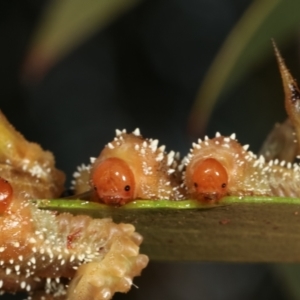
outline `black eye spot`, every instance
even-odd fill
[[[194,186],[196,189],[198,186],[198,185],[195,181]]]
[[[130,190],[130,186],[128,185],[126,185],[124,189],[125,191],[129,191]]]
[[[223,188],[227,187],[226,186],[226,183],[224,183],[220,186]]]
[[[94,190],[97,190],[97,188],[98,187],[94,186]]]

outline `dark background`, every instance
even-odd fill
[[[0,35],[1,39],[0,56],[0,107],[11,122],[27,139],[37,142],[55,154],[58,167],[67,173],[69,181],[77,165],[89,162],[89,156],[97,156],[104,145],[113,139],[115,128],[133,130],[138,126],[145,137],[157,138],[170,149],[174,149],[185,154],[194,138],[187,133],[187,119],[200,84],[209,66],[225,38],[251,1],[247,0],[162,0],[145,1],[139,6],[124,15],[111,25],[86,41],[51,69],[42,81],[34,83],[29,77],[22,77],[20,70],[31,38],[46,2],[34,0],[12,0],[0,3]],[[176,264],[151,262],[141,278],[136,281],[140,288],[132,290],[128,295],[115,296],[119,299],[202,299],[206,300],[231,299],[287,299],[270,265],[263,265],[180,263]],[[279,74],[270,42],[270,56],[263,64],[253,66],[239,86],[220,98],[206,131],[211,137],[217,130],[226,135],[236,132],[241,143],[250,144],[253,151],[257,151],[276,121],[284,121],[283,95]],[[297,77],[297,48],[296,39],[282,49],[293,72]]]

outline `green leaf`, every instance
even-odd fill
[[[121,14],[128,10],[141,1],[139,0],[53,0],[47,8],[38,26],[32,41],[30,49],[24,65],[24,76],[29,75],[41,76],[56,62],[97,31],[102,29],[113,21]]]
[[[189,122],[189,126],[191,133],[197,136],[203,134],[214,107],[220,95],[232,89],[251,69],[251,67],[257,64],[270,55],[272,50],[271,38],[274,38],[277,43],[283,42],[291,38],[298,29],[300,21],[298,10],[300,12],[300,1],[296,0],[291,0],[287,2],[283,0],[255,0],[250,6],[228,36],[211,66],[204,80],[201,85],[191,112]]]
[[[46,209],[52,209],[62,212],[68,211],[74,214],[83,214],[95,217],[111,217],[116,222],[132,223],[144,238],[141,251],[149,256],[153,260],[178,260],[240,262],[300,262],[300,240],[299,236],[300,228],[300,199],[279,197],[226,197],[219,204],[213,205],[199,204],[192,200],[182,201],[140,200],[119,208],[108,207],[100,204],[77,200],[37,200],[38,207]]]

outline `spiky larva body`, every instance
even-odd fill
[[[129,290],[133,276],[138,275],[148,262],[148,257],[139,253],[139,246],[142,241],[142,237],[134,231],[134,226],[127,224],[115,224],[109,219],[93,219],[87,216],[74,216],[68,213],[58,214],[44,210],[40,210],[29,200],[40,198],[51,198],[59,196],[63,189],[64,174],[55,168],[53,155],[36,144],[27,142],[8,122],[0,112],[0,229],[0,292],[13,292],[23,291],[31,294],[37,290],[34,299],[70,299],[74,300],[101,299],[110,299],[115,292]],[[69,282],[73,290],[66,289]]]
[[[110,299],[116,291],[124,292],[130,289],[133,277],[140,274],[141,270],[148,264],[148,257],[139,254],[139,246],[142,240],[141,236],[134,232],[134,226],[127,224],[115,224],[109,219],[93,219],[87,216],[73,216],[67,213],[57,215],[49,211],[40,211],[34,206],[23,201],[14,200],[8,210],[0,216],[0,225],[2,229],[0,235],[0,285],[2,290],[10,292],[23,291],[31,292],[35,289],[45,288],[45,292],[59,296],[66,295],[66,299],[84,300],[89,299]],[[71,288],[67,292],[65,285],[69,278],[73,278],[70,284]]]
[[[90,175],[91,165],[89,165],[81,164],[81,165],[77,167],[77,171],[73,174],[74,179],[72,182],[72,188],[75,192],[77,194],[81,194],[91,189],[90,182]]]
[[[274,160],[275,159],[284,160],[288,162],[293,162],[298,152],[298,145],[295,134],[295,130],[288,118],[285,122],[281,123],[276,123],[274,127],[265,140],[258,154],[265,156],[266,161]]]
[[[128,134],[124,131],[117,131],[117,135],[113,141],[107,144],[98,157],[91,166],[91,176],[90,183],[95,189],[98,200],[108,204],[117,205],[122,205],[135,199],[180,199],[182,196],[180,192],[179,183],[180,178],[178,168],[178,157],[173,150],[167,154],[164,150],[164,146],[158,147],[158,140],[144,139],[140,134],[139,130],[136,130],[132,133]],[[82,179],[80,171],[75,174],[75,186],[78,186],[78,180]]]
[[[57,197],[63,192],[64,188],[65,176],[63,172],[55,168],[55,160],[53,154],[48,151],[44,151],[38,144],[27,141],[8,121],[0,110],[0,130],[1,134],[0,139],[0,175],[6,179],[11,182],[18,182],[13,189],[18,189],[28,191],[27,196],[28,199],[32,199],[30,192],[31,188],[33,190],[33,194],[38,198],[40,193],[44,198]],[[25,183],[26,187],[22,188]],[[4,177],[10,176],[10,178],[6,178]]]
[[[185,166],[184,178],[183,179],[188,196],[206,202],[212,202],[220,200],[223,196],[230,195],[258,195],[300,197],[300,169],[298,165],[293,166],[289,163],[285,167],[285,162],[276,160],[266,163],[262,156],[258,157],[251,152],[247,151],[248,145],[242,146],[236,141],[234,134],[229,137],[224,137],[217,134],[215,138],[211,139],[206,138],[204,141],[199,140],[197,144],[193,144],[190,154],[182,161]],[[196,174],[202,174],[201,178]]]

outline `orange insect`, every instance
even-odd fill
[[[194,144],[189,155],[184,158],[181,167],[185,169],[183,173],[183,182],[188,198],[193,198],[206,203],[218,202],[223,197],[227,195],[233,195],[237,196],[250,195],[281,196],[296,197],[300,197],[300,168],[298,164],[293,165],[277,159],[266,162],[263,156],[256,157],[251,151],[247,151],[248,145],[242,146],[235,138],[235,133],[229,137],[225,137],[217,133],[215,138],[209,139],[206,137],[204,141],[200,140]]]
[[[63,189],[65,175],[56,169],[53,154],[43,150],[39,145],[29,142],[10,125],[4,116],[0,113],[0,223],[0,294],[4,292],[27,292],[36,299],[63,299],[74,300],[99,299],[111,299],[115,292],[124,292],[130,289],[133,277],[138,275],[148,262],[148,257],[139,253],[139,246],[143,238],[136,232],[134,226],[129,224],[116,224],[110,219],[96,219],[83,215],[74,216],[68,213],[57,214],[52,211],[40,210],[33,204],[32,199],[43,199],[59,197]]]
[[[123,205],[131,201],[138,199],[181,199],[183,196],[180,191],[179,183],[180,179],[178,168],[178,162],[179,156],[173,151],[165,153],[165,146],[158,147],[158,140],[145,139],[141,136],[140,132],[137,128],[134,132],[127,134],[125,130],[121,131],[117,130],[115,139],[106,145],[97,159],[94,159],[90,167],[81,166],[75,174],[75,180],[74,184],[76,193],[85,192],[92,187],[95,191],[93,200],[111,205],[118,206]]]
[[[95,165],[94,170],[91,175],[91,179],[98,196],[104,203],[109,204],[123,205],[135,198],[134,197],[135,183],[135,179],[132,171],[126,162],[120,158],[112,157],[105,160]]]
[[[227,190],[228,180],[228,176],[227,172],[221,163],[217,160],[213,158],[206,158],[208,159],[201,160],[195,164],[192,179],[195,189],[195,194],[196,198],[199,197],[203,197],[204,199],[211,200],[218,199],[227,194]]]

